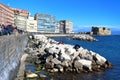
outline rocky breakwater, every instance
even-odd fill
[[[35,65],[41,65],[41,69],[42,68],[44,67],[47,71],[52,72],[66,72],[70,71],[71,72],[75,72],[79,73],[82,72],[86,72],[99,71],[104,70],[108,68],[112,68],[112,64],[105,58],[97,53],[88,50],[83,48],[82,46],[78,45],[60,44],[62,43],[57,42],[52,39],[48,39],[48,38],[42,35],[34,39],[29,40],[29,42],[28,46],[25,51],[32,55],[31,57],[33,58],[34,55],[34,59],[32,60]]]
[[[73,39],[85,41],[97,41],[97,39],[89,35],[85,34],[78,34],[80,35],[75,35],[74,34]]]

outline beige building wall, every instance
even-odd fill
[[[65,25],[66,33],[72,33],[73,31],[73,23],[70,21],[66,21],[66,27]]]
[[[10,8],[14,11],[14,18],[15,26],[19,29],[26,31],[27,24],[27,20],[29,15],[29,11],[25,10],[18,9],[14,8]]]
[[[59,20],[60,28],[59,26],[60,33],[73,33],[73,22],[71,21],[65,20],[61,20],[60,22]]]
[[[34,20],[34,17],[30,17],[30,15],[27,20],[27,26],[26,31],[29,32],[37,32],[37,20]]]
[[[59,21],[59,33],[63,34],[64,32],[65,34],[65,22],[63,21]]]
[[[60,23],[58,22],[56,22],[55,33],[59,33],[60,32],[59,27],[60,27]]]

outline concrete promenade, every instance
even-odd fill
[[[81,35],[79,34],[56,34],[52,33],[48,34],[40,34],[36,33],[35,35],[43,35],[47,37],[71,37],[75,35]]]

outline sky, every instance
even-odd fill
[[[25,10],[29,10],[32,16],[34,16],[35,13],[41,13],[48,14],[56,16],[56,20],[69,20],[73,22],[73,25],[74,31],[78,32],[81,31],[90,31],[92,26],[98,26],[107,27],[111,29],[114,34],[120,33],[120,0],[0,0],[0,2],[4,4],[9,6],[10,7],[23,9]]]

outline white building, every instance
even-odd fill
[[[56,17],[52,15],[46,14],[37,14],[39,13],[35,14],[35,20],[37,20],[38,32],[43,33],[55,33],[56,23]]]
[[[60,28],[60,33],[64,34],[69,33],[73,33],[73,22],[71,21],[66,20],[62,20],[58,23],[60,24],[59,30]]]
[[[73,33],[73,22],[69,21],[66,21],[65,27],[66,33]]]
[[[26,31],[27,21],[29,15],[29,11],[25,10],[18,9],[14,8],[10,8],[14,11],[14,24],[18,29]]]
[[[55,33],[59,33],[60,32],[59,27],[60,27],[60,23],[58,22],[56,22]]]
[[[37,32],[37,21],[33,19],[35,18],[30,16],[29,16],[27,20],[27,24],[26,31],[29,32]]]

